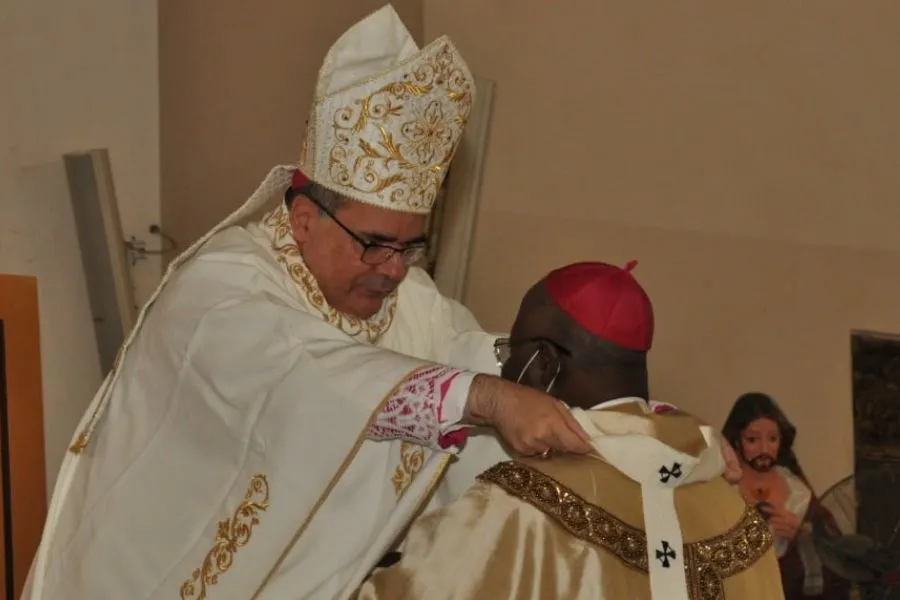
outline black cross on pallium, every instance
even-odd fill
[[[674,462],[671,469],[664,466],[659,469],[660,479],[661,483],[668,483],[671,478],[678,479],[682,476],[682,472],[680,463]]]
[[[670,568],[670,559],[674,561],[677,557],[677,553],[671,547],[667,541],[662,541],[662,550],[656,550],[656,559],[660,561],[663,568]]]

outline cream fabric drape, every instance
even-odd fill
[[[389,325],[373,342],[353,337],[328,320],[318,301],[291,276],[266,227],[230,228],[218,232],[177,260],[143,313],[115,372],[108,377],[77,433],[93,431],[81,454],[68,455],[56,489],[43,541],[23,598],[39,600],[82,598],[200,598],[230,599],[267,598],[339,599],[348,595],[430,495],[450,456],[398,442],[366,442],[367,428],[384,401],[409,373],[434,361],[479,371],[496,372],[492,341],[465,308],[440,296],[428,277],[414,269],[399,289]],[[251,211],[280,197],[289,181],[289,168],[276,169],[242,211]],[[400,469],[404,486],[394,485]],[[225,225],[241,217],[239,210]]]

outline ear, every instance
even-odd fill
[[[540,351],[532,367],[540,376],[540,380],[543,385],[548,385],[551,380],[557,376],[557,371],[561,372],[563,357],[559,350],[553,344],[541,343]]]
[[[303,245],[309,238],[312,225],[317,221],[318,213],[318,208],[303,195],[298,195],[294,199],[289,210],[291,229],[292,227],[292,234],[298,244]]]

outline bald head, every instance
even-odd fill
[[[521,383],[544,391],[553,380],[552,394],[570,406],[586,409],[616,398],[635,396],[647,399],[648,389],[645,351],[630,349],[604,339],[587,329],[560,306],[558,290],[554,289],[552,295],[548,287],[548,281],[545,277],[529,290],[523,298],[510,335],[510,356],[501,373],[505,379],[516,381],[521,377]]]

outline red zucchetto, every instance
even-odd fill
[[[623,268],[599,262],[586,262],[573,264],[553,271],[543,281],[550,296],[559,307],[588,332],[603,340],[624,348],[637,351],[648,351],[652,345],[654,326],[653,308],[649,298],[631,272],[638,262],[632,261]]]

